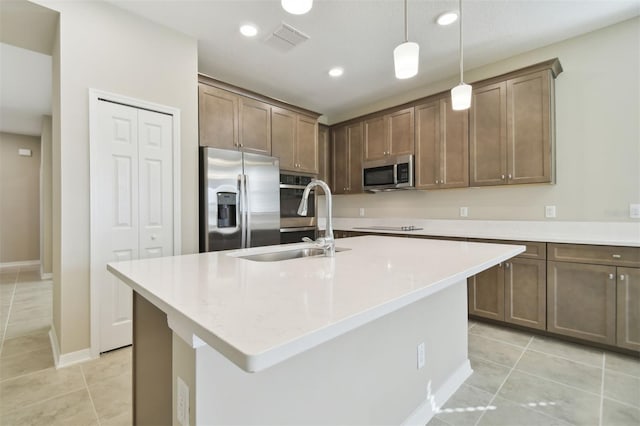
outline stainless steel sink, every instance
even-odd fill
[[[324,255],[324,250],[320,248],[301,248],[297,249],[282,251],[278,251],[242,256],[238,256],[238,258],[261,262],[270,262],[287,260],[299,258],[322,256]],[[349,248],[342,248],[336,247],[334,251],[339,252],[349,250]]]

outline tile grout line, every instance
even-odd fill
[[[7,318],[2,335],[2,339],[0,341],[0,356],[3,349],[10,318],[12,311],[17,285],[18,275],[19,277],[19,272],[18,272],[14,281],[13,285],[13,289],[11,293],[10,301],[7,316]]]
[[[529,341],[516,361],[505,378],[500,385],[491,399],[486,405],[486,407],[490,407],[493,402],[504,385],[515,369],[515,367],[523,357],[527,349],[533,341],[533,336],[531,336]],[[474,426],[478,425],[485,414],[487,410],[484,410],[480,416],[474,424]]]
[[[603,418],[603,414],[604,392],[605,372],[606,358],[606,354],[604,353],[603,352],[602,363],[601,385],[600,396],[599,417],[599,426],[602,426]]]
[[[84,370],[81,365],[80,367],[79,365],[83,381],[84,383],[90,400],[93,411],[98,423],[98,426],[100,426],[101,422],[96,409],[95,406],[92,395],[85,377]]]

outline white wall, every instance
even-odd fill
[[[459,218],[459,206],[469,206],[469,219],[524,220],[544,220],[544,205],[557,205],[557,220],[572,221],[629,221],[629,203],[640,203],[640,17],[630,20],[575,38],[532,51],[506,60],[465,73],[465,80],[472,81],[487,78],[549,59],[558,57],[564,70],[556,80],[556,159],[557,181],[555,185],[544,184],[385,193],[378,194],[342,195],[334,197],[334,216],[357,217],[361,206],[368,217],[396,217],[442,219]],[[416,98],[446,90],[457,82],[453,80],[440,82],[416,94]],[[396,99],[390,99],[374,106],[379,109],[401,103]],[[344,119],[356,117],[372,110],[361,110]]]
[[[53,155],[54,197],[54,322],[61,354],[84,350],[90,346],[89,293],[89,239],[90,225],[89,196],[89,145],[88,88],[94,88],[181,109],[182,215],[182,248],[185,253],[197,251],[198,244],[197,193],[198,184],[197,175],[197,44],[196,40],[102,2],[67,2],[48,0],[39,0],[41,4],[60,12],[59,45],[54,46],[54,55],[59,54],[59,81],[59,126],[56,120],[56,90],[54,86],[54,151]],[[56,60],[54,56],[54,80],[56,77]]]
[[[42,116],[42,123],[40,143],[41,151],[40,178],[40,259],[41,263],[40,270],[42,277],[52,275],[52,116]]]

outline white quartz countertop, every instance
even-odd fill
[[[365,236],[339,240],[336,246],[351,249],[336,253],[335,257],[312,257],[273,262],[258,262],[236,257],[240,255],[310,246],[306,243],[110,263],[108,269],[136,291],[166,313],[170,327],[189,343],[195,336],[217,350],[244,370],[253,372],[262,370],[432,294],[524,251],[523,246],[445,241],[378,236]]]
[[[441,220],[398,218],[333,218],[333,225],[335,230],[432,236],[511,240],[582,244],[623,246],[640,247],[640,222],[577,222],[555,221],[499,221],[477,220]],[[397,228],[405,226],[414,226],[422,229],[413,231],[369,229],[360,229],[374,226]],[[320,227],[324,230],[324,219],[320,218],[318,222]]]

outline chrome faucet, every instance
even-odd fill
[[[326,228],[324,237],[319,238],[314,242],[323,248],[325,256],[333,257],[335,253],[335,244],[332,223],[332,195],[329,187],[323,180],[313,180],[305,187],[302,198],[297,211],[298,215],[303,216],[307,216],[307,207],[308,199],[311,189],[317,186],[322,188],[326,197]]]

